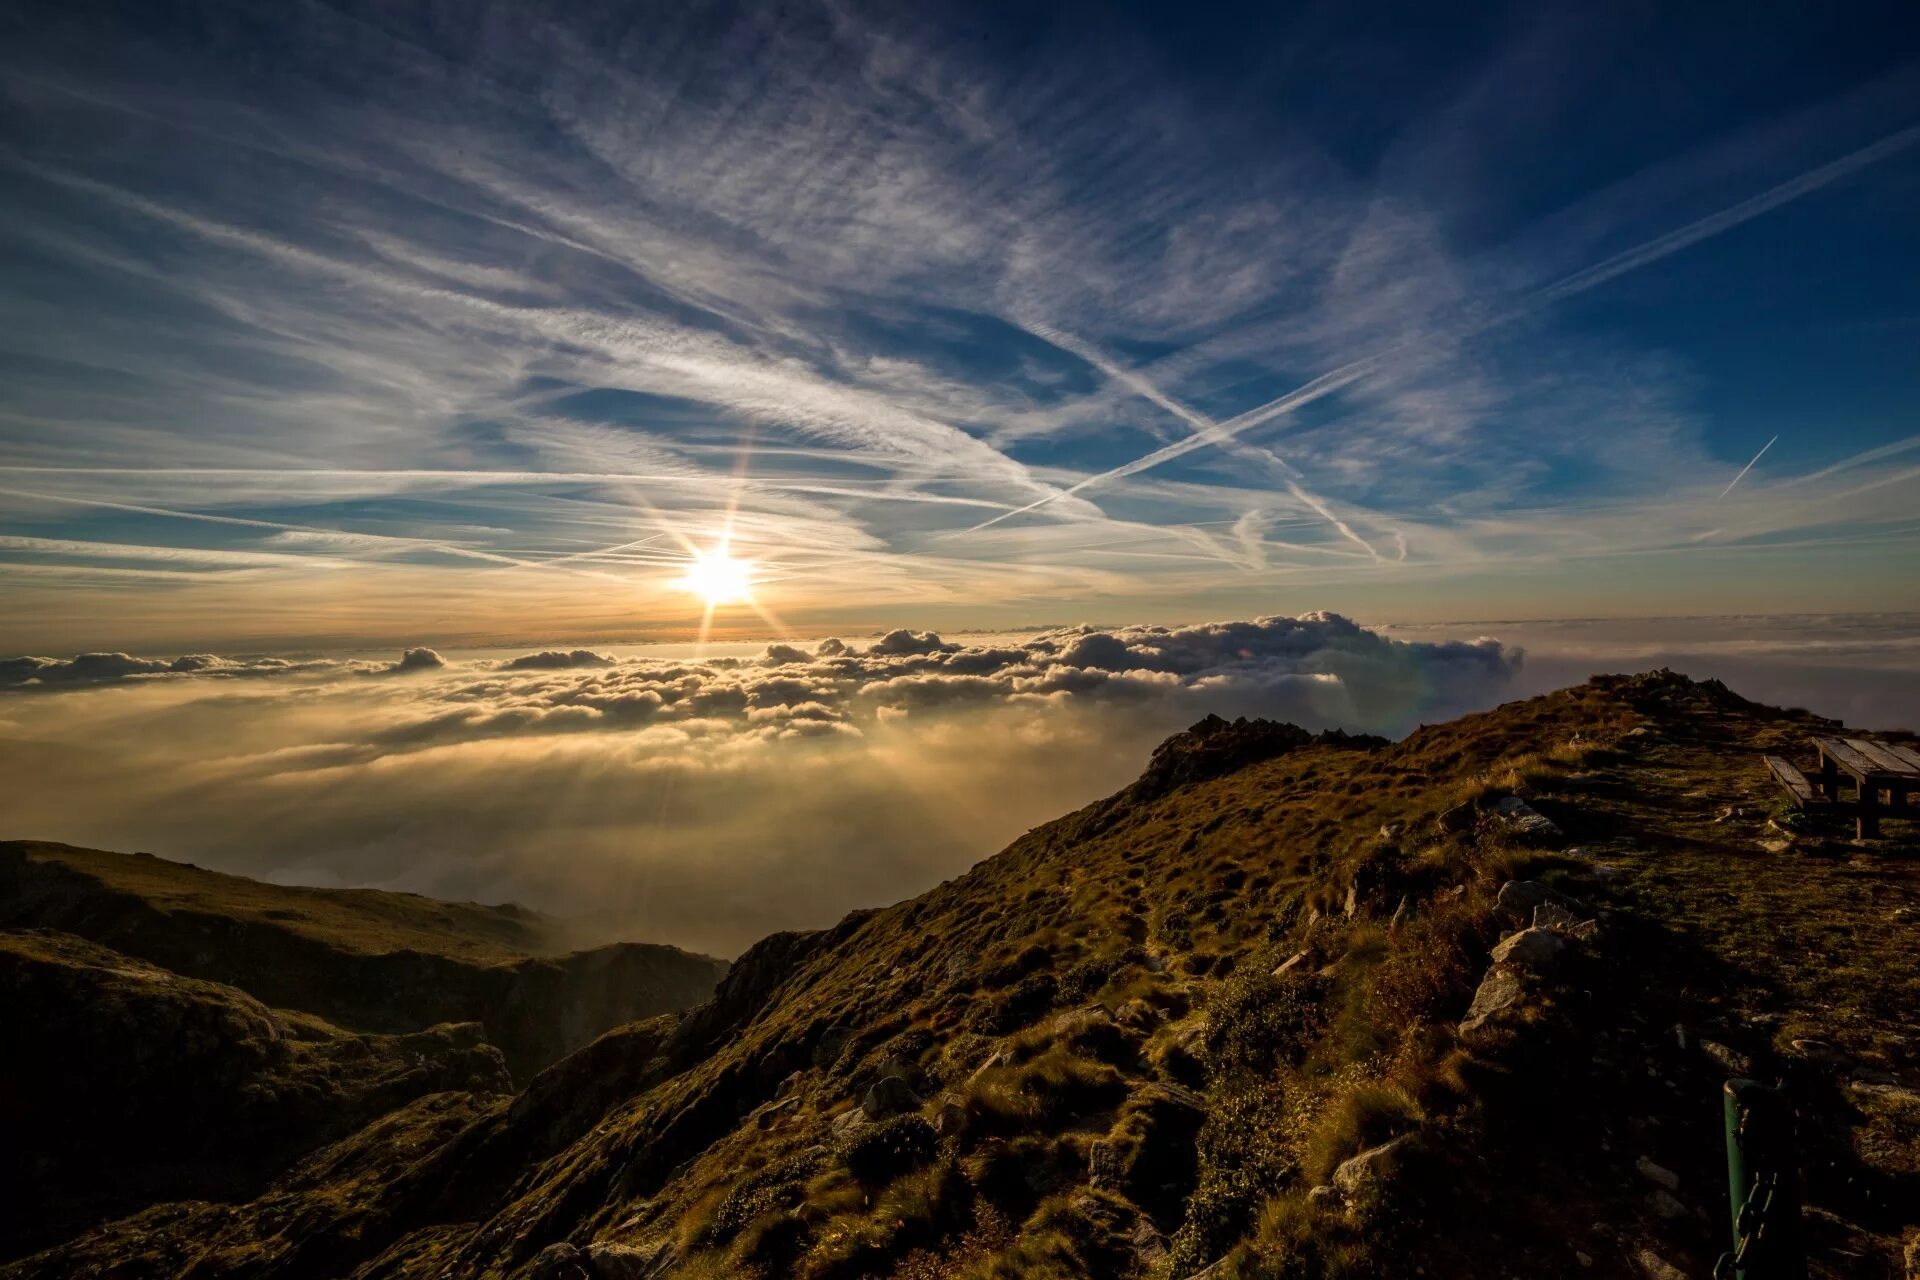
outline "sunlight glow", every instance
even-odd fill
[[[709,607],[750,600],[754,566],[752,562],[733,558],[724,545],[709,551],[695,551],[684,575],[678,580],[677,585],[702,598]]]

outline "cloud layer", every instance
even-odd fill
[[[1391,732],[1498,698],[1519,669],[1520,654],[1493,641],[1394,641],[1330,613],[1185,627],[1074,628],[961,642],[903,629],[866,641],[779,645],[699,659],[556,650],[504,658],[438,658],[440,664],[239,660],[32,660],[36,672],[85,672],[14,688],[0,707],[0,765],[20,780],[0,812],[6,833],[161,852],[251,874],[313,883],[384,884],[459,897],[514,898],[568,914],[595,913],[606,930],[730,951],[775,928],[819,924],[852,907],[903,897],[957,871],[1027,827],[1116,788],[1137,773],[1154,741],[1210,711]],[[239,670],[284,678],[233,681]]]

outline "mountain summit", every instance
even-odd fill
[[[6,846],[0,983],[10,1025],[33,1028],[6,1068],[9,1124],[100,1109],[120,1145],[93,1152],[147,1171],[79,1229],[0,1269],[5,1277],[856,1277],[1244,1277],[1703,1275],[1724,1244],[1728,1215],[1719,1089],[1729,1075],[1783,1082],[1794,1104],[1813,1275],[1899,1277],[1920,1253],[1920,954],[1912,944],[1920,892],[1909,822],[1865,843],[1787,812],[1759,760],[1798,751],[1830,722],[1748,703],[1718,684],[1657,672],[1590,683],[1387,741],[1212,717],[1163,745],[1138,783],[1047,825],[928,894],[813,932],[774,934],[735,961],[702,1004],[610,1028],[513,1087],[507,1078],[621,1006],[632,970],[573,959],[503,958],[525,935],[495,909],[403,904],[460,938],[438,953],[355,943],[372,925],[274,920],[273,911],[169,904],[127,876],[186,876],[168,864],[43,846]],[[326,1142],[251,1181],[177,1169],[155,1154],[244,1124],[321,1135]],[[195,1158],[217,1170],[247,1144],[206,1139]],[[73,1189],[88,1170],[43,1152]]]

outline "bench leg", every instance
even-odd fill
[[[1857,838],[1877,838],[1879,834],[1878,813],[1878,788],[1863,784],[1858,789],[1857,820]]]

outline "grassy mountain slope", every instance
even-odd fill
[[[775,935],[740,957],[704,1007],[614,1031],[545,1071],[515,1100],[426,1098],[317,1154],[252,1203],[161,1206],[9,1268],[4,1275],[707,1277],[1265,1277],[1705,1274],[1726,1215],[1717,1090],[1731,1070],[1787,1081],[1797,1104],[1816,1276],[1898,1277],[1920,1229],[1920,958],[1912,944],[1920,884],[1910,823],[1864,846],[1822,829],[1775,832],[1759,751],[1794,750],[1825,721],[1748,704],[1720,687],[1660,673],[1609,679],[1422,730],[1395,744],[1213,720],[1167,742],[1132,788],[1035,830],[953,882],[819,933]],[[1560,827],[1555,835],[1501,809],[1517,797]]]
[[[0,1222],[1,1257],[69,1236],[81,1226],[183,1193],[251,1196],[291,1160],[422,1096],[450,1091],[503,1094],[512,1090],[504,1061],[473,1024],[447,1025],[400,1036],[355,1036],[314,1018],[274,1011],[232,987],[190,979],[55,930],[0,931],[0,1024],[10,1028],[10,1048],[0,1069],[0,1128],[6,1135],[0,1166],[8,1212]]]
[[[612,1026],[700,1003],[726,968],[723,962],[657,944],[626,943],[552,956],[552,924],[519,907],[442,902],[416,895],[369,890],[328,890],[271,885],[144,855],[126,855],[37,842],[0,842],[0,928],[41,927],[66,931],[188,976],[230,984],[275,1007],[302,1010],[355,1030],[400,1034],[447,1022],[478,1022],[521,1080]]]

